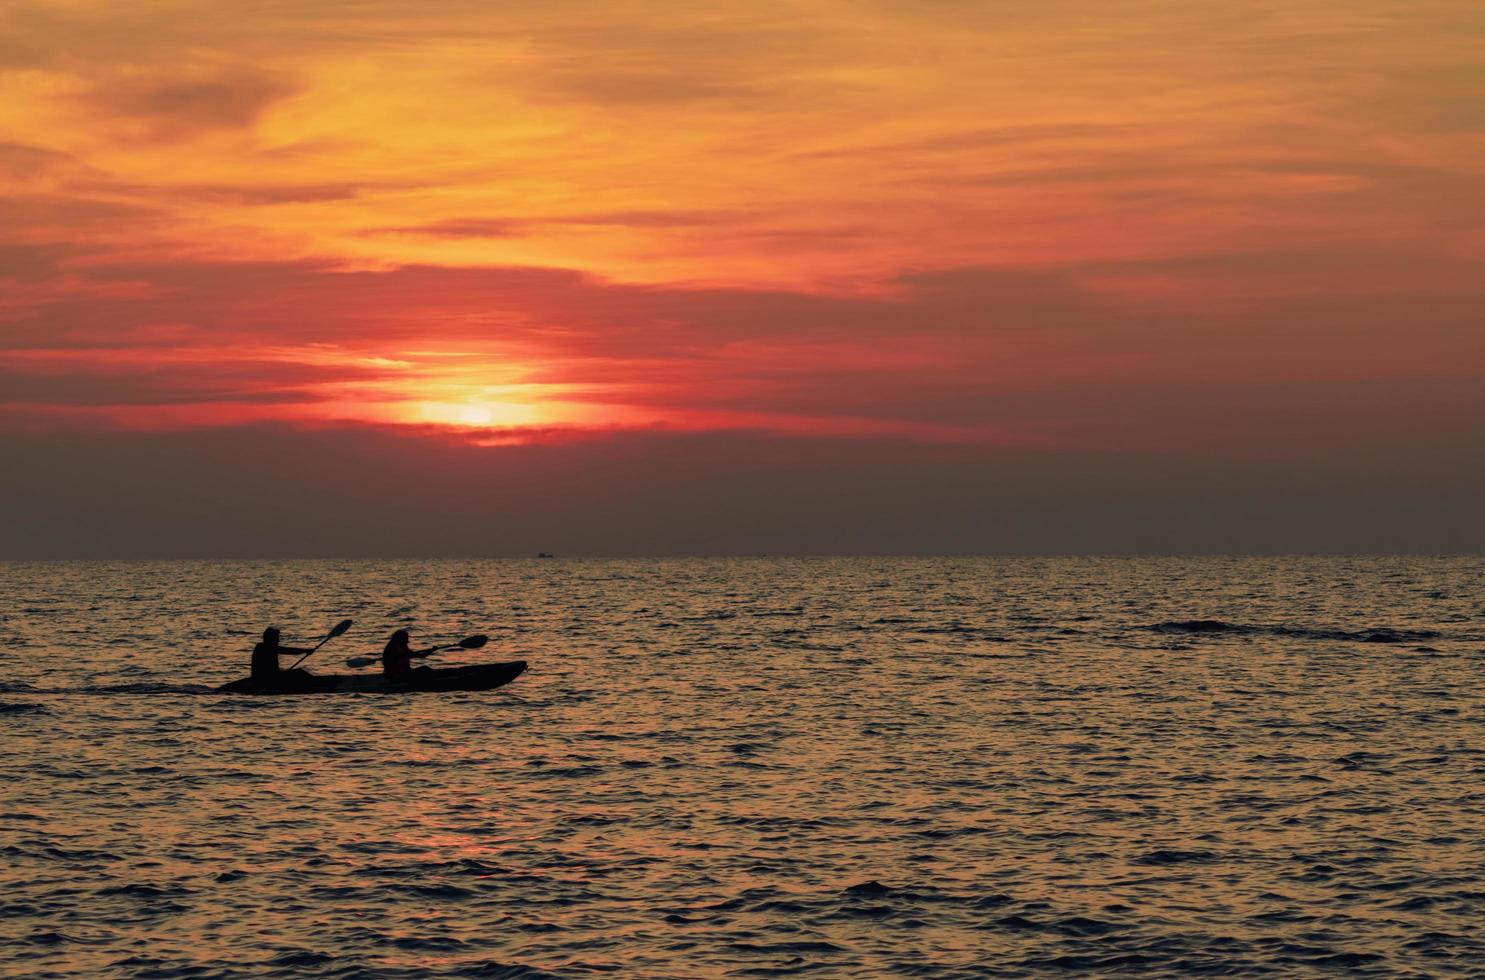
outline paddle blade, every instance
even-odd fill
[[[476,635],[465,638],[458,643],[458,646],[465,649],[478,649],[484,646],[488,641],[488,637],[484,635]]]
[[[332,638],[340,636],[349,630],[353,624],[352,619],[345,619],[336,624],[329,633],[327,638]]]
[[[377,663],[377,658],[373,657],[360,656],[356,657],[348,658],[345,662],[348,667],[354,668],[358,668],[372,665]]]

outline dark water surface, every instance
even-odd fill
[[[0,970],[25,976],[384,977],[1028,975],[1059,971],[1485,975],[1485,561],[1474,559],[759,560],[334,563],[0,564],[0,768]],[[449,662],[529,658],[533,669],[509,688],[487,694],[246,698],[203,693],[243,672],[256,630],[276,622],[291,642],[311,641],[344,615],[358,624],[310,663],[339,670],[402,624],[426,641],[489,632],[492,646]]]

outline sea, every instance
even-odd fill
[[[0,973],[30,977],[1009,977],[1059,974],[1485,976],[1485,558],[897,558],[545,560],[0,563]],[[213,687],[246,674],[250,649],[265,625],[306,647],[347,616],[355,625],[305,664],[320,673],[350,672],[346,658],[377,654],[392,629],[410,628],[415,646],[489,634],[484,650],[439,655],[448,665],[526,659],[531,669],[507,688],[481,693],[260,697],[213,694]]]

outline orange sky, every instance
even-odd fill
[[[495,444],[642,428],[890,438],[1006,447],[1304,455],[1324,448],[1470,440],[1485,432],[1485,7],[1477,2],[1335,0],[942,2],[494,3],[472,0],[213,3],[0,0],[0,426],[28,429],[166,429],[264,422],[428,427]]]

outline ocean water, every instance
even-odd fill
[[[992,559],[0,564],[0,972],[37,977],[408,977],[1015,976],[1079,970],[1093,973],[1485,976],[1485,559]],[[479,694],[260,698],[211,695],[209,687],[242,675],[257,631],[276,623],[291,643],[311,643],[342,616],[357,622],[309,663],[328,673],[405,625],[424,643],[488,632],[492,645],[448,662],[529,659],[531,671],[506,689]]]

